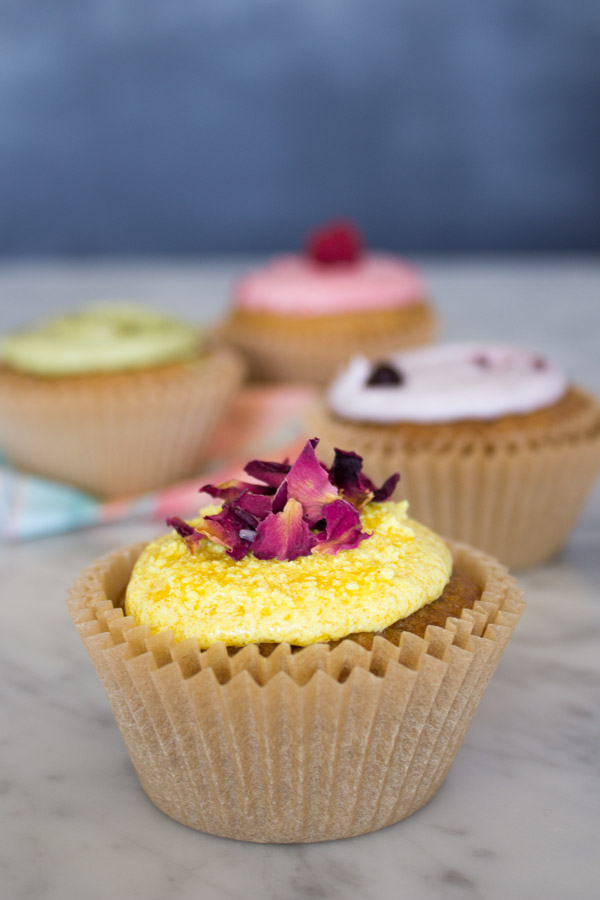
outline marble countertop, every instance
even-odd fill
[[[334,843],[281,846],[237,843],[197,833],[170,820],[154,808],[139,786],[102,689],[66,611],[65,594],[75,575],[93,559],[116,546],[155,535],[157,527],[138,520],[1,548],[2,582],[0,765],[0,898],[8,900],[135,900],[259,900],[298,900],[312,898],[435,900],[439,898],[585,900],[597,895],[600,821],[600,594],[600,492],[597,488],[561,557],[519,577],[529,606],[491,684],[445,784],[428,805],[407,820],[378,833]],[[491,337],[529,344],[554,355],[578,380],[600,393],[600,262],[594,259],[446,261],[422,261],[450,337]],[[144,298],[205,321],[220,315],[240,261],[211,263],[3,264],[0,268],[0,331],[51,310],[104,295]]]

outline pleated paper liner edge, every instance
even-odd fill
[[[196,641],[175,642],[169,631],[154,635],[125,616],[119,604],[134,562],[144,546],[140,544],[110,554],[89,567],[73,586],[69,601],[71,615],[103,683],[142,786],[156,805],[173,818],[199,830],[231,838],[263,842],[307,842],[352,836],[384,827],[411,814],[433,796],[448,771],[481,696],[522,611],[521,593],[514,580],[499,563],[468,547],[451,545],[457,566],[483,587],[481,599],[459,618],[449,618],[444,628],[429,626],[424,639],[405,632],[398,647],[377,636],[370,652],[346,639],[334,649],[319,644],[294,652],[284,643],[265,659],[253,645],[231,656],[222,644],[199,652]]]
[[[84,383],[63,379],[53,386],[43,379],[13,396],[7,391],[0,390],[3,442],[7,458],[18,467],[44,477],[61,480],[101,497],[131,496],[184,478],[198,469],[216,426],[242,380],[243,361],[231,351],[222,349],[208,355],[201,366],[171,366],[119,378],[95,379],[87,392]]]
[[[401,471],[401,480],[395,496],[409,501],[410,514],[437,532],[476,546],[513,569],[530,567],[551,558],[564,544],[590,491],[600,466],[600,406],[590,397],[590,415],[585,417],[585,426],[578,435],[559,429],[529,446],[522,437],[505,435],[494,445],[474,440],[467,449],[461,442],[452,443],[451,433],[445,446],[404,446],[400,437],[374,440],[369,429],[362,429],[359,423],[339,422],[327,414],[321,401],[312,406],[306,414],[306,431],[320,436],[319,453],[324,460],[332,456],[334,447],[351,447],[364,458],[365,468],[376,482],[394,471]]]
[[[438,332],[437,315],[425,302],[411,307],[379,313],[365,314],[361,327],[356,327],[353,316],[308,317],[304,318],[262,315],[258,313],[241,316],[239,322],[234,312],[219,331],[221,339],[245,355],[252,378],[280,381],[305,381],[326,384],[340,366],[357,353],[376,356],[400,349],[406,349],[430,343]],[[348,320],[344,328],[339,321]]]

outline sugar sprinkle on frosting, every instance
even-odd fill
[[[203,539],[193,554],[174,531],[149,545],[137,561],[127,590],[126,611],[140,624],[147,623],[154,633],[170,628],[177,640],[196,638],[203,649],[220,640],[231,647],[257,642],[286,642],[300,646],[340,639],[353,632],[379,631],[441,596],[453,570],[451,554],[441,538],[407,516],[407,502],[369,502],[360,513],[361,528],[372,536],[346,552],[314,553],[283,561],[274,558],[263,560],[250,553],[234,561],[222,545]],[[212,506],[190,524],[200,528],[204,517],[213,515],[219,509]],[[329,505],[330,530],[336,530],[336,500]]]

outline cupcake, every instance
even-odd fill
[[[173,530],[152,543],[118,550],[93,564],[75,583],[69,600],[70,612],[104,685],[142,787],[157,807],[178,821],[210,834],[259,842],[306,842],[347,837],[379,829],[410,815],[430,799],[444,780],[485,688],[523,609],[518,588],[501,564],[466,546],[449,544],[408,516],[407,503],[390,501],[398,476],[389,477],[379,489],[363,474],[359,455],[337,450],[331,469],[318,463],[312,439],[293,464],[254,461],[245,468],[252,481],[234,481],[201,489],[218,501],[192,521],[168,520]]]
[[[364,251],[359,233],[351,224],[333,223],[310,236],[304,253],[277,257],[240,280],[234,291],[234,309],[223,329],[223,337],[245,355],[253,378],[280,381],[302,381],[326,383],[340,366],[356,353],[381,354],[402,347],[411,347],[430,342],[436,330],[436,319],[427,299],[426,287],[418,271],[399,257]]]
[[[194,327],[138,305],[114,302],[95,304],[75,313],[60,316],[4,338],[0,344],[0,444],[8,460],[16,466],[48,478],[64,481],[95,494],[110,498],[136,494],[184,477],[196,471],[218,420],[241,380],[243,364],[231,350],[209,350]]]
[[[325,451],[352,443],[376,477],[394,467],[403,472],[397,495],[408,499],[414,515],[441,534],[475,545],[512,568],[531,566],[547,560],[562,547],[589,492],[600,465],[600,406],[594,397],[570,383],[558,366],[538,353],[505,346],[478,344],[449,344],[385,356],[373,362],[358,356],[340,373],[309,413],[307,427],[321,434]]]

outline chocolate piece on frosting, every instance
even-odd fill
[[[370,387],[376,387],[401,386],[405,380],[403,373],[389,362],[381,362],[374,366],[366,383]]]

